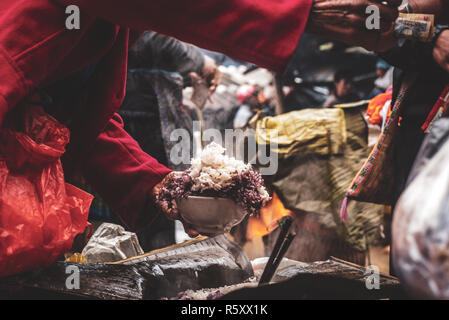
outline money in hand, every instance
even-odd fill
[[[405,39],[416,40],[424,42],[431,42],[435,31],[435,24],[434,15],[428,14],[407,14],[401,13],[395,23],[395,34],[397,38],[401,39]]]

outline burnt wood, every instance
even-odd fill
[[[177,246],[167,251],[163,250],[112,264],[83,264],[58,262],[46,269],[0,279],[0,298],[41,298],[64,299],[68,298],[91,299],[156,299],[176,296],[178,292],[190,289],[196,290],[207,287],[216,287],[240,283],[253,276],[251,263],[240,247],[230,240],[224,234],[216,237],[190,242],[183,246]],[[67,277],[71,275],[66,273],[66,268],[70,265],[78,266],[80,273],[80,289],[67,289],[66,284]]]
[[[380,275],[379,280],[379,289],[368,289],[366,285],[367,278],[370,274],[366,273],[365,268],[336,258],[332,258],[329,260],[305,264],[305,263],[289,266],[278,271],[273,279],[277,283],[266,285],[256,288],[247,288],[236,291],[224,296],[222,299],[229,300],[237,300],[241,299],[250,300],[269,300],[330,299],[370,300],[375,299],[406,299],[407,296],[403,290],[398,279],[387,275]]]

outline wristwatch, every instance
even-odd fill
[[[435,46],[436,42],[443,31],[449,30],[449,26],[447,25],[436,25],[435,28],[434,34],[432,40],[433,45]]]

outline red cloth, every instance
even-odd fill
[[[382,123],[382,117],[380,113],[387,102],[392,100],[392,94],[391,92],[389,93],[383,93],[378,95],[372,99],[371,100],[367,108],[366,115],[370,117],[369,118],[368,120],[371,124],[376,125],[381,125]],[[390,108],[387,114],[387,119],[390,115],[391,111]]]
[[[123,129],[118,118],[113,118],[124,98],[128,49],[141,33],[130,30],[154,30],[209,49],[219,51],[236,58],[246,60],[277,71],[283,70],[294,50],[305,27],[313,0],[199,0],[194,2],[179,0],[53,0],[0,0],[0,126],[6,113],[28,94],[37,88],[43,87],[97,62],[96,70],[86,91],[68,107],[85,106],[71,124],[71,141],[68,147],[65,171],[69,172],[76,164],[82,167],[86,179],[99,190],[102,196],[122,218],[130,229],[137,229],[149,190],[170,171],[141,150],[136,143]],[[67,30],[65,26],[65,5],[78,5],[81,9],[81,30]]]

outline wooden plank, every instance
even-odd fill
[[[120,264],[131,261],[150,256],[169,251],[188,246],[205,240],[209,238],[205,236],[199,236],[195,238],[182,243],[176,244],[163,248],[154,250],[149,252],[142,255],[137,256],[129,258],[114,262],[109,262],[106,264]]]

